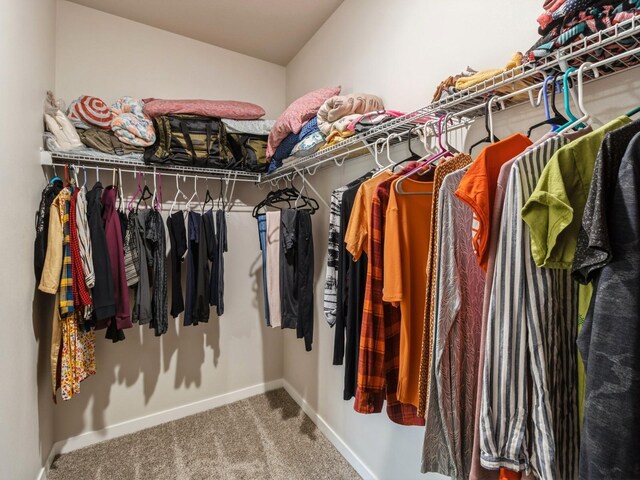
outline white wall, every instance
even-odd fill
[[[82,383],[80,395],[67,402],[62,402],[54,408],[55,437],[57,441],[133,419],[265,382],[282,378],[282,332],[263,328],[262,311],[260,256],[256,222],[249,213],[232,213],[228,221],[229,251],[226,257],[226,308],[224,316],[219,319],[213,313],[209,324],[185,328],[180,327],[182,320],[170,323],[169,333],[158,340],[147,327],[127,329],[125,342],[113,344],[103,338],[104,332],[97,333],[97,375]],[[267,117],[276,117],[284,107],[285,68],[64,1],[58,1],[56,52],[56,94],[67,101],[81,94],[93,94],[109,102],[125,94],[141,97],[232,99],[256,102],[268,111]],[[255,204],[254,189],[237,186],[235,195],[248,204]],[[165,199],[174,199],[175,178],[164,177]],[[133,193],[134,187],[130,173],[125,179],[125,194]],[[218,194],[219,182],[210,182],[209,186],[214,197]],[[186,192],[193,192],[193,184],[181,187]],[[199,184],[200,196],[204,198],[205,184]],[[102,175],[103,184],[110,183],[109,175]],[[37,198],[34,190],[29,198]]]
[[[0,189],[5,200],[5,208],[0,209],[0,222],[4,227],[0,252],[0,303],[3,307],[2,318],[4,333],[0,338],[0,436],[0,479],[35,479],[52,446],[52,406],[49,391],[44,386],[48,377],[49,323],[46,299],[34,301],[33,245],[34,217],[44,179],[39,165],[42,125],[42,106],[46,90],[54,85],[54,67],[55,0],[24,0],[19,2],[2,0],[0,4],[0,30],[2,37],[0,44],[0,64],[4,66],[0,79],[0,103],[2,110],[0,117],[0,144],[4,145],[0,161]]]
[[[436,86],[444,79],[470,66],[475,69],[502,68],[516,51],[526,51],[537,39],[537,17],[541,11],[541,2],[537,0],[514,2],[499,0],[490,3],[471,0],[459,0],[454,2],[414,0],[346,0],[287,66],[287,100],[292,101],[310,89],[327,85],[341,84],[344,92],[370,92],[381,96],[387,108],[408,111],[425,105],[430,101]]]
[[[421,0],[346,0],[287,67],[287,100],[291,101],[307,91],[327,85],[342,84],[344,92],[366,92],[381,95],[387,108],[410,111],[429,103],[435,88],[441,80],[470,66],[476,69],[503,67],[516,50],[525,51],[536,41],[536,19],[541,9],[540,1],[515,2],[500,0],[489,3],[470,0],[451,2],[429,2]],[[386,417],[386,413],[375,415],[360,415],[353,410],[353,402],[342,401],[344,369],[332,365],[333,331],[325,323],[322,308],[322,295],[326,256],[328,213],[323,209],[313,216],[316,272],[315,343],[313,353],[305,353],[302,344],[291,335],[286,337],[284,365],[285,378],[307,401],[378,478],[386,480],[437,478],[421,475],[420,468],[424,428],[396,426]],[[311,180],[325,199],[329,199],[331,190],[352,180],[374,165],[369,157],[348,163],[341,169],[329,168],[315,175]],[[540,112],[528,114],[525,108],[498,115],[496,119],[496,133],[503,136],[513,132],[529,119],[540,117]],[[475,125],[468,139],[480,138],[481,132]],[[523,120],[514,122],[520,115]]]
[[[68,102],[83,94],[95,95],[110,103],[124,95],[142,98],[152,97],[165,98],[197,98],[246,101],[261,105],[267,112],[266,118],[275,118],[284,108],[285,67],[260,60],[73,3],[59,0],[56,39],[56,95]],[[216,28],[214,18],[211,27]]]

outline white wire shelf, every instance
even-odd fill
[[[130,167],[140,171],[174,174],[183,174],[205,178],[226,179],[256,183],[260,183],[262,174],[253,172],[226,169],[206,168],[173,165],[145,164],[141,154],[129,154],[120,156],[107,154],[93,150],[83,149],[78,151],[50,151],[42,150],[41,155],[41,165],[46,166],[61,165],[65,164],[89,167],[96,167],[106,170],[115,168]]]
[[[262,183],[275,181],[302,172],[312,175],[319,169],[329,166],[333,163],[339,166],[345,159],[358,157],[371,152],[376,140],[387,137],[392,133],[406,136],[410,129],[417,125],[416,120],[439,116],[445,113],[453,114],[462,113],[462,121],[470,121],[485,114],[482,108],[491,96],[507,96],[508,100],[502,102],[498,98],[496,103],[503,109],[528,102],[530,97],[526,94],[513,96],[514,92],[543,83],[546,77],[564,72],[571,66],[577,67],[586,62],[606,63],[597,69],[597,74],[591,70],[584,71],[584,83],[602,78],[631,69],[640,65],[640,53],[633,53],[627,56],[621,54],[640,44],[640,15],[630,19],[581,39],[557,50],[534,63],[527,63],[493,77],[431,104],[346,139],[335,145],[285,165],[270,174],[264,174],[261,179]],[[602,61],[615,56],[616,60],[608,63]],[[393,137],[391,144],[401,141],[397,137]]]

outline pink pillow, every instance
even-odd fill
[[[251,103],[236,101],[204,100],[169,100],[149,98],[144,100],[143,112],[152,117],[156,117],[169,114],[189,114],[201,116],[240,120],[257,120],[265,115],[265,110],[261,107]]]
[[[268,137],[267,154],[267,158],[272,157],[280,143],[291,133],[299,133],[302,127],[305,123],[316,115],[320,107],[327,99],[340,93],[342,87],[338,86],[336,87],[326,87],[308,93],[294,101],[289,106],[280,116],[276,121]]]

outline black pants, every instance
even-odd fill
[[[312,228],[310,212],[301,210],[286,209],[281,212],[281,250],[282,254],[280,258],[280,285],[282,324],[282,328],[296,329],[298,338],[304,338],[306,351],[312,350],[313,332],[313,292],[314,258]]]

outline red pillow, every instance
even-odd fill
[[[327,99],[339,94],[341,90],[340,86],[335,87],[326,87],[308,93],[294,101],[289,106],[280,116],[276,121],[269,135],[267,149],[267,158],[272,157],[280,143],[291,133],[299,133],[302,127],[305,123],[316,115],[320,107]]]
[[[265,115],[265,110],[261,107],[252,103],[237,101],[203,100],[196,99],[188,100],[170,100],[150,98],[144,100],[143,112],[152,117],[156,117],[169,114],[189,114],[201,116],[240,120],[255,120],[259,119]]]

